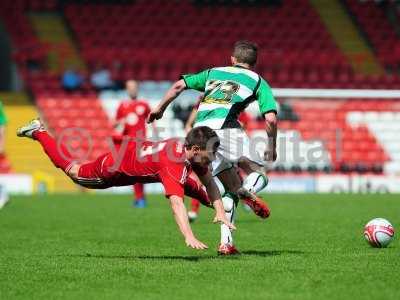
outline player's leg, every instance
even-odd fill
[[[225,224],[221,224],[221,239],[220,244],[218,248],[218,255],[230,255],[239,254],[239,252],[234,245],[233,240],[233,236],[231,231]],[[222,199],[225,211],[225,214],[228,220],[233,224],[235,219],[235,212],[237,207],[238,199],[236,195],[232,193],[226,192],[222,197]]]
[[[185,184],[185,195],[192,197],[199,200],[202,204],[208,207],[212,208],[212,205],[204,188],[204,187],[195,180],[189,176]],[[221,226],[221,242],[218,248],[218,253],[221,255],[228,255],[237,254],[238,252],[233,244],[233,238],[232,233],[228,227],[224,223]],[[228,220],[232,223],[234,223],[235,214],[235,210],[237,205],[237,197],[233,194],[222,190],[222,200],[225,211],[226,216]]]
[[[241,181],[236,168],[221,156],[219,156],[213,166],[214,179],[222,197],[223,204],[226,218],[233,224],[235,220],[235,213],[238,203],[238,199],[236,192],[241,186]],[[223,255],[231,255],[239,253],[234,245],[233,236],[232,232],[225,224],[221,224],[221,237],[220,244],[218,248],[218,254]]]
[[[72,166],[68,173],[70,177],[75,183],[87,188],[92,189],[105,189],[113,186],[112,181],[112,174],[108,173],[107,169],[112,163],[112,161],[110,165],[110,152],[102,155],[95,160],[91,162],[79,165]]]
[[[247,190],[252,193],[258,193],[264,189],[268,184],[268,178],[265,173],[264,167],[252,161],[246,157],[241,157],[238,162],[238,167],[242,169],[247,175],[243,182],[243,188]]]
[[[96,160],[90,163],[84,164],[79,164],[70,159],[71,156],[68,152],[66,148],[61,145],[59,147],[55,139],[47,132],[39,119],[34,119],[26,125],[21,127],[17,131],[17,135],[20,137],[27,137],[38,141],[42,146],[45,152],[56,167],[62,169],[68,177],[70,177],[75,183],[88,188],[106,188],[110,186],[101,177],[101,167],[105,166],[104,162],[106,155],[101,156]]]
[[[239,129],[229,129],[227,135],[230,142],[224,150],[223,155],[226,157],[230,158],[230,161],[235,163],[248,174],[244,179],[240,187],[235,191],[241,200],[249,206],[253,210],[255,214],[262,218],[266,218],[270,215],[270,211],[266,203],[261,198],[256,195],[256,193],[264,189],[268,182],[267,178],[263,169],[264,162],[258,150],[257,144],[253,145],[245,132]]]
[[[56,167],[62,169],[66,174],[74,163],[70,158],[72,158],[68,151],[63,145],[59,145],[56,141],[45,129],[43,125],[39,119],[34,119],[27,124],[17,129],[17,135],[20,137],[26,137],[30,138],[39,142],[45,152]]]
[[[200,202],[195,198],[193,196],[190,202],[190,209],[188,212],[189,222],[193,222],[198,218],[198,214],[200,209]],[[202,185],[199,179],[193,171],[190,175],[190,176],[193,180],[197,182],[197,185],[202,186]]]
[[[238,200],[234,193],[225,192],[225,189],[222,184],[218,177],[213,177],[221,194],[226,218],[232,223],[234,223],[235,214],[235,210],[237,205]],[[201,184],[194,179],[189,176],[185,184],[185,195],[192,197],[200,201],[204,205],[208,207],[213,207],[204,188]],[[218,249],[218,253],[222,255],[226,255],[237,254],[238,252],[233,244],[233,238],[232,233],[228,227],[224,224],[221,224],[221,242]]]
[[[232,166],[233,167],[231,167],[220,172],[214,176],[214,178],[220,190],[220,193],[222,190],[223,195],[225,191],[233,193],[236,193],[242,185],[242,182],[240,176],[238,175],[237,168]],[[221,190],[221,186],[223,186],[223,189]]]
[[[259,146],[267,146],[265,145],[259,145],[258,140],[257,139],[251,140],[245,132],[237,133],[237,138],[241,140],[242,147],[241,150],[243,151],[237,151],[235,155],[237,166],[247,174],[243,181],[242,190],[244,189],[251,193],[255,194],[259,192],[265,188],[268,183],[268,179],[265,173],[264,167],[265,163],[263,156],[260,152]],[[265,139],[262,139],[261,143],[265,143]]]
[[[135,183],[137,184],[133,185],[133,189],[134,191],[135,197],[133,205],[138,208],[142,208],[146,207],[146,200],[144,194],[144,185],[141,183]]]
[[[77,178],[80,167],[80,165],[74,162],[68,157],[72,157],[71,156],[66,148],[61,145],[58,145],[56,141],[45,129],[43,125],[39,119],[34,119],[27,124],[17,129],[17,135],[20,137],[27,137],[37,141],[40,143],[44,151],[53,163],[55,167],[59,168],[65,172],[67,176],[69,176],[73,181]]]
[[[249,207],[253,210],[255,214],[262,218],[268,218],[270,214],[270,210],[268,206],[257,194],[261,191],[267,186],[268,182],[268,178],[265,173],[264,168],[260,162],[255,162],[246,157],[241,157],[238,162],[238,166],[248,175],[244,178],[242,186],[238,189],[237,193],[240,199]]]
[[[198,218],[198,214],[200,209],[200,203],[197,199],[193,198],[192,198],[190,202],[190,209],[188,212],[189,222],[193,222]]]
[[[237,169],[229,159],[230,153],[230,134],[226,135],[223,131],[216,131],[220,139],[220,146],[217,151],[216,155],[216,159],[212,162],[212,166],[214,179],[222,197],[223,203],[225,210],[225,215],[227,219],[234,223],[235,215],[235,211],[237,206],[238,198],[236,195],[237,190],[241,187],[241,180],[238,174]],[[221,223],[221,242],[218,248],[218,253],[225,255],[237,254],[238,252],[234,246],[233,236],[228,227]]]
[[[244,154],[242,153],[250,153],[248,140],[246,134],[236,130],[231,130],[232,132],[228,134],[220,134],[221,146],[218,150],[216,157],[212,164],[213,168],[213,175],[216,175],[227,191],[238,195],[241,200],[253,210],[255,214],[262,218],[268,218],[270,211],[266,203],[263,202],[261,198],[257,197],[256,194],[249,191],[243,188],[243,184],[237,170],[234,166]],[[227,137],[232,139],[233,143],[229,144]]]

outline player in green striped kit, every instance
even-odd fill
[[[269,208],[255,195],[269,184],[264,168],[265,161],[276,160],[277,110],[277,105],[270,88],[264,79],[252,70],[257,62],[257,47],[252,43],[245,41],[240,41],[235,44],[231,58],[232,66],[211,68],[196,74],[183,75],[181,80],[177,81],[167,92],[161,102],[149,115],[149,122],[161,118],[168,105],[185,89],[193,89],[204,92],[204,98],[199,106],[194,126],[207,126],[215,130],[220,138],[221,144],[218,150],[216,159],[213,163],[213,174],[217,184],[221,190],[221,194],[227,193],[223,199],[228,219],[233,220],[235,206],[233,202],[236,195],[246,202],[258,216],[265,218],[269,216]],[[252,101],[257,101],[261,113],[265,118],[266,130],[269,138],[265,152],[261,153],[248,137],[242,128],[238,120],[239,115]],[[221,224],[221,244],[218,251],[222,254],[233,254],[237,252],[234,246],[231,232]],[[240,167],[247,175],[242,184],[235,167]]]

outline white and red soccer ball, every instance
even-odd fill
[[[379,247],[377,248],[387,247],[393,238],[395,233],[394,229],[392,225],[388,220],[381,218],[375,218],[370,221],[365,225],[364,230],[364,236],[368,243],[373,247]]]

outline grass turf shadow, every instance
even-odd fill
[[[242,255],[256,256],[265,257],[271,256],[288,255],[302,255],[306,254],[306,252],[295,250],[246,250],[241,252]]]
[[[305,252],[293,250],[262,250],[264,251],[256,250],[246,250],[241,252],[241,255],[229,256],[207,255],[204,256],[200,255],[193,255],[189,256],[179,255],[130,255],[114,255],[94,254],[86,253],[88,254],[69,255],[67,256],[73,257],[88,258],[111,259],[124,259],[133,260],[137,259],[142,260],[178,260],[195,262],[204,260],[217,259],[238,259],[242,257],[249,256],[253,256],[266,257],[284,255],[301,255],[305,254]]]
[[[207,255],[203,256],[199,255],[186,256],[182,255],[129,255],[99,255],[88,254],[84,255],[72,255],[75,257],[95,258],[106,259],[117,259],[140,260],[178,260],[195,262],[203,260],[219,259],[220,258],[237,259],[241,256],[234,256],[226,257],[214,255]]]

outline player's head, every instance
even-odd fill
[[[130,99],[135,100],[137,97],[138,87],[138,83],[134,80],[127,80],[125,84],[125,87],[128,94],[130,98]]]
[[[210,128],[206,126],[200,126],[192,129],[187,135],[185,141],[185,146],[187,158],[191,162],[202,165],[210,165],[211,161],[215,159],[215,154],[219,146],[220,142],[219,138],[215,131]]]
[[[249,68],[253,68],[256,64],[257,60],[257,55],[258,49],[257,45],[251,42],[247,41],[237,41],[234,46],[232,55],[231,57],[231,61],[232,65],[243,64],[247,65]]]

